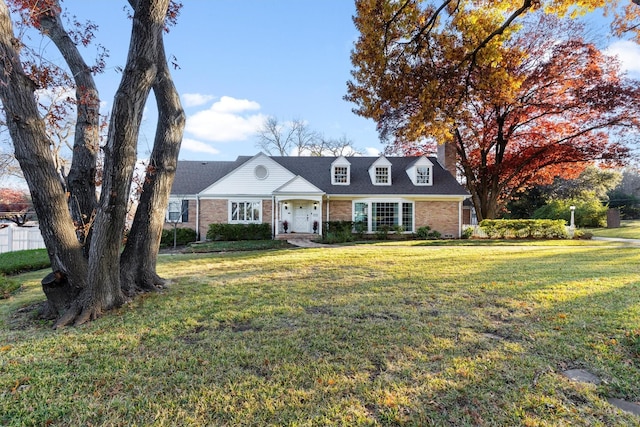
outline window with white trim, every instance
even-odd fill
[[[165,219],[168,222],[188,222],[188,200],[171,199],[168,205],[166,214]]]
[[[261,201],[230,201],[229,223],[261,223],[261,211],[262,205]]]
[[[333,180],[332,184],[336,185],[337,184],[349,184],[349,166],[333,166],[333,174],[332,176]]]
[[[414,202],[384,201],[358,201],[353,203],[353,220],[356,224],[360,222],[366,227],[362,227],[368,232],[375,232],[382,229],[384,226],[391,228],[398,225],[402,226],[404,231],[412,232],[414,228]]]
[[[416,184],[419,185],[427,185],[431,184],[431,167],[427,166],[416,166],[415,170],[416,174]]]
[[[386,166],[376,166],[375,169],[375,184],[389,184],[390,182],[389,176],[390,174],[390,168]]]
[[[350,163],[344,156],[340,156],[334,160],[331,165],[331,179],[332,185],[350,185]]]

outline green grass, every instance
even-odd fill
[[[221,241],[191,244],[190,246],[184,249],[182,251],[197,253],[219,252],[238,251],[248,251],[274,249],[280,249],[292,246],[284,240],[249,240],[247,241]]]
[[[50,264],[47,253],[45,249],[38,249],[34,250],[28,250],[4,253],[0,254],[0,299],[8,298],[13,293],[19,289],[21,285],[19,281],[13,278],[6,276],[28,271],[38,270],[48,267]]]
[[[160,258],[159,272],[175,281],[165,292],[142,297],[86,326],[55,332],[49,322],[35,322],[25,308],[43,299],[39,284],[41,271],[22,275],[23,288],[8,300],[0,301],[0,426],[53,425],[157,425],[299,426],[354,425],[546,425],[640,425],[640,420],[607,404],[606,396],[640,402],[640,274],[640,251],[634,247],[601,245],[555,246],[403,246],[393,245],[361,245],[331,248],[178,255]],[[585,368],[604,380],[599,386],[571,382],[560,373],[567,368]]]
[[[625,221],[621,221],[621,227],[617,228],[604,228],[590,229],[594,236],[603,237],[624,238],[633,239],[640,239],[640,220],[629,220]]]

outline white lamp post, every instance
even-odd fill
[[[574,215],[576,207],[572,205],[573,206],[570,206],[571,215],[570,220],[570,227],[572,230],[575,229],[575,224]]]

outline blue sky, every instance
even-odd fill
[[[165,38],[167,54],[175,56],[180,68],[173,71],[174,80],[179,91],[187,114],[187,123],[180,158],[187,160],[233,160],[239,155],[252,155],[258,153],[254,129],[268,116],[277,117],[281,122],[296,119],[307,121],[309,128],[331,138],[347,137],[361,150],[370,155],[376,155],[384,149],[378,138],[374,122],[352,114],[353,105],[343,100],[351,71],[350,52],[358,34],[351,20],[356,8],[352,0],[185,0],[178,23]],[[125,64],[130,32],[130,23],[125,14],[126,1],[104,0],[65,0],[62,5],[80,18],[88,19],[99,25],[97,40],[110,51],[107,71],[96,78],[107,113],[121,77],[117,70]],[[603,44],[623,56],[627,68],[640,77],[640,48],[631,42],[621,43],[604,38]],[[151,149],[155,128],[155,102],[150,100],[145,115],[140,144],[139,155],[145,157]],[[597,16],[589,19],[594,31],[606,33],[608,29]]]

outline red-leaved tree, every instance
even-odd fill
[[[459,169],[470,193],[479,218],[495,218],[514,192],[531,185],[551,182],[556,175],[569,178],[577,175],[588,163],[596,161],[621,161],[628,153],[624,137],[632,137],[639,129],[640,92],[638,82],[627,79],[622,75],[615,60],[602,54],[594,44],[585,40],[581,27],[574,21],[537,13],[493,38],[488,38],[504,19],[500,13],[487,9],[469,9],[465,15],[450,8],[451,18],[446,26],[434,19],[428,31],[419,32],[434,15],[434,9],[420,7],[421,2],[362,1],[358,1],[358,14],[355,21],[362,34],[352,55],[354,80],[349,82],[347,99],[357,104],[356,113],[376,119],[381,136],[388,140],[388,152],[415,153],[432,152],[436,144],[447,142],[455,145]]]
[[[33,207],[28,193],[24,191],[13,188],[0,188],[0,217],[10,220],[19,226],[24,226],[33,212],[32,211]]]

